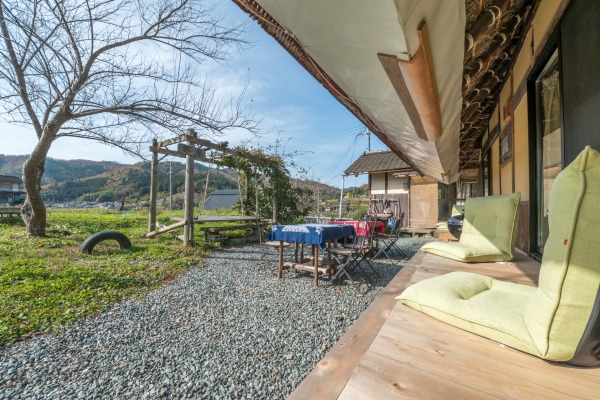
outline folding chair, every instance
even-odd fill
[[[351,244],[340,247],[335,247],[328,250],[332,257],[338,264],[338,269],[332,279],[338,279],[345,276],[349,281],[353,282],[349,273],[366,262],[373,272],[378,275],[377,272],[370,262],[367,257],[372,248],[372,237],[375,224],[368,218],[364,218],[363,221],[365,225],[365,229],[361,231],[367,234],[363,235],[356,234]]]
[[[399,253],[404,259],[409,258],[404,251],[398,246],[397,242],[401,234],[402,222],[404,218],[404,212],[402,212],[399,217],[395,222],[390,234],[383,234],[375,235],[373,239],[377,244],[378,252],[370,259],[374,259],[383,254],[393,263],[395,262],[395,259],[390,256],[395,252]]]

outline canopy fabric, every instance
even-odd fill
[[[343,92],[336,95],[341,101],[357,108],[378,128],[377,134],[396,151],[399,156],[403,156],[423,174],[438,181],[458,179],[460,122],[462,105],[462,80],[464,60],[465,25],[465,0],[394,0],[370,2],[359,0],[306,0],[300,1],[278,0],[234,0],[239,3],[257,3],[283,30],[277,39],[284,44],[284,37],[293,39]],[[405,108],[378,58],[378,54],[394,55],[400,60],[410,61],[420,47],[417,28],[422,21],[427,21],[434,70],[440,102],[443,133],[435,142],[420,139]],[[254,15],[257,20],[265,16]]]

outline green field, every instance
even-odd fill
[[[203,258],[220,243],[202,243],[200,232],[196,231],[197,247],[186,248],[170,234],[165,234],[153,239],[140,238],[147,231],[147,212],[121,212],[93,210],[50,210],[48,216],[47,238],[28,238],[23,223],[19,221],[0,220],[0,346],[38,333],[58,330],[85,316],[102,311],[108,304],[127,298],[136,297],[167,283],[176,276],[194,267],[201,266]],[[103,246],[98,246],[92,255],[78,253],[82,241],[91,234],[104,230],[115,230],[126,234],[132,242],[133,248],[123,251],[112,241]],[[159,214],[158,221],[169,225],[169,216],[175,212]]]

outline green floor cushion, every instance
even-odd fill
[[[586,330],[590,316],[598,314],[598,292],[600,288],[600,237],[597,230],[600,225],[600,153],[586,146],[584,151],[566,168],[557,177],[551,190],[549,201],[549,236],[545,246],[539,280],[539,288],[525,309],[525,319],[532,336],[543,352],[545,358],[553,360],[569,360],[573,359],[573,363],[586,363],[578,360],[586,355],[575,354],[578,346],[586,346],[581,340]]]
[[[511,283],[497,281],[485,276],[457,272],[419,282],[406,289],[398,298],[401,302],[450,324],[481,335],[548,360],[565,362],[582,366],[600,366],[600,237],[597,231],[600,224],[600,153],[588,147],[564,170],[558,175],[551,190],[549,202],[549,237],[545,245],[541,267],[538,289]]]
[[[463,223],[462,233],[459,242],[429,242],[421,248],[422,251],[464,262],[481,262],[508,261],[513,258],[513,251],[516,239],[520,193],[516,193],[508,195],[493,196],[474,198],[468,198],[465,205],[465,217]]]
[[[459,242],[449,242],[433,241],[435,242],[430,242],[421,247],[422,251],[462,262],[495,262],[508,261],[512,259],[512,255],[507,254],[499,251],[498,248],[492,245],[485,245],[475,246],[465,245]]]
[[[422,281],[407,288],[397,299],[409,306],[442,321],[457,327],[489,338],[526,352],[533,354],[540,355],[532,340],[523,317],[525,307],[536,288],[496,280],[482,275],[464,272],[455,272]]]

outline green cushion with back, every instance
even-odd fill
[[[456,272],[422,281],[407,288],[398,298],[401,302],[443,321],[545,359],[583,366],[600,366],[600,237],[597,233],[597,228],[600,224],[600,153],[587,147],[565,170],[558,175],[551,190],[549,204],[549,237],[544,248],[538,287],[534,288],[508,282],[501,282],[485,276],[460,272]]]
[[[513,251],[516,239],[520,193],[474,198],[470,198],[466,200],[462,232],[459,242],[430,242],[423,246],[420,250],[444,257],[464,262],[510,261],[513,257]]]

